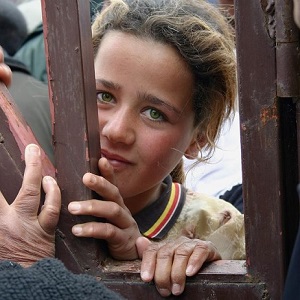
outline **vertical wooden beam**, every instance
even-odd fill
[[[106,253],[99,248],[99,240],[76,238],[71,232],[71,227],[76,223],[88,222],[92,218],[75,217],[68,214],[67,207],[70,201],[91,199],[97,197],[82,184],[82,176],[87,172],[97,173],[97,162],[100,156],[100,147],[96,99],[95,78],[93,63],[93,54],[91,38],[91,27],[88,0],[42,0],[43,21],[48,72],[50,103],[54,127],[54,142],[57,179],[62,192],[62,211],[58,227],[59,229],[56,242],[57,248],[57,257],[61,259],[69,269],[75,272],[89,272],[95,275],[100,272],[99,265]]]
[[[295,181],[290,174],[298,174],[296,133],[295,106],[289,97],[298,89],[294,66],[296,57],[294,50],[289,48],[285,41],[279,40],[284,36],[283,32],[290,34],[288,28],[292,18],[291,10],[285,8],[286,3],[292,6],[292,1],[271,0],[259,1],[235,0],[237,43],[237,51],[241,132],[243,167],[243,185],[244,191],[247,258],[248,272],[255,278],[266,282],[271,299],[280,299],[283,291],[287,259],[285,217],[288,217],[285,204],[293,194],[289,191],[295,190]],[[283,50],[288,53],[289,57],[280,57]],[[289,210],[294,215],[299,212]],[[283,101],[285,94],[289,99]],[[285,22],[280,19],[284,15]]]
[[[241,130],[244,204],[245,210],[246,241],[247,251],[247,262],[249,273],[269,284],[268,288],[272,299],[280,299],[283,289],[284,277],[282,227],[282,189],[280,169],[279,111],[276,90],[276,72],[275,31],[275,21],[271,22],[275,7],[271,7],[271,1],[264,1],[262,8],[260,1],[238,0],[236,6],[237,50]]]
[[[299,72],[299,30],[294,21],[293,14],[293,1],[277,0],[275,12],[276,30],[276,58],[277,80],[277,94],[279,98],[282,119],[281,117],[282,152],[283,180],[284,193],[285,195],[283,207],[285,234],[286,261],[288,265],[299,226],[299,201],[297,191],[297,185],[299,182],[298,151],[299,140],[297,143],[297,126],[299,115],[297,111],[297,101],[300,95]]]

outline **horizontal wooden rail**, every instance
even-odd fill
[[[251,277],[247,272],[246,262],[243,260],[220,260],[206,264],[197,275],[187,279],[185,291],[180,297],[180,299],[228,299],[233,300],[248,299],[246,300],[268,299],[268,294],[265,283],[259,282],[259,279]],[[105,285],[121,294],[126,299],[133,299],[132,296],[136,299],[150,300],[153,299],[163,299],[156,290],[153,283],[144,283],[140,278],[140,261],[120,262],[112,260],[107,260],[103,265],[103,275],[100,279]],[[172,296],[167,299],[178,299],[178,297]]]

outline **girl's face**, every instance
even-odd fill
[[[111,31],[104,36],[95,59],[95,68],[101,147],[102,156],[106,157],[115,170],[117,185],[124,200],[131,212],[139,210],[152,201],[159,195],[162,187],[162,181],[177,164],[184,153],[190,153],[195,150],[194,136],[196,131],[193,126],[194,116],[192,105],[192,93],[194,85],[193,75],[175,49],[168,45],[156,42],[149,39],[142,39],[129,34],[116,31]]]

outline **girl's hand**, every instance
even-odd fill
[[[39,260],[46,257],[54,257],[55,245],[54,247],[55,237],[55,230],[59,217],[61,202],[61,197],[59,188],[56,182],[52,177],[46,176],[42,179],[42,167],[39,147],[33,144],[26,146],[25,155],[25,160],[26,166],[22,186],[14,202],[10,206],[0,191],[0,260],[10,260],[20,264],[26,267]],[[46,194],[45,201],[40,213],[38,214],[40,203],[40,194],[41,184]]]
[[[79,237],[91,237],[106,240],[112,257],[119,260],[131,260],[139,258],[135,244],[138,237],[141,236],[137,225],[130,212],[125,205],[118,189],[115,184],[114,172],[111,166],[105,158],[99,159],[99,168],[102,176],[97,176],[90,173],[85,174],[83,178],[83,183],[89,188],[101,196],[104,200],[95,200],[95,199],[70,203],[68,207],[70,213],[76,215],[89,215],[106,219],[108,222],[90,222],[73,226],[72,230],[73,234]]]
[[[12,77],[12,73],[10,69],[4,62],[4,54],[2,49],[0,46],[0,81],[1,81],[7,86],[9,86],[11,82]]]
[[[142,252],[141,277],[144,282],[149,282],[153,279],[157,288],[157,289],[161,296],[166,297],[172,294],[175,295],[180,295],[183,291],[185,287],[186,276],[194,276],[200,269],[204,262],[222,259],[216,249],[211,242],[199,240],[200,239],[191,239],[183,236],[173,241],[157,243],[152,243]],[[142,248],[138,245],[143,243],[145,246],[145,242],[140,237],[137,241],[137,247]]]

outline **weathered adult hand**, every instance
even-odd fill
[[[29,144],[25,150],[25,160],[26,166],[22,186],[16,198],[10,206],[0,192],[0,260],[10,260],[21,264],[26,267],[39,260],[46,257],[53,257],[55,249],[54,245],[55,237],[55,228],[58,222],[61,203],[61,197],[59,188],[55,180],[49,176],[45,176],[42,180],[42,169],[40,151],[39,147],[33,144]],[[40,199],[41,183],[46,195],[45,201],[40,213],[38,214]]]
[[[76,215],[89,215],[106,219],[108,222],[91,222],[75,225],[72,229],[73,234],[79,237],[90,237],[107,240],[109,251],[113,258],[121,260],[131,260],[139,258],[135,244],[137,238],[141,236],[139,229],[129,210],[124,203],[123,199],[118,189],[115,184],[114,173],[113,169],[105,158],[99,159],[99,168],[102,176],[97,176],[90,173],[85,174],[83,178],[83,182],[86,186],[100,195],[104,200],[97,200],[95,199],[70,203],[68,207],[70,213]]]
[[[157,289],[161,296],[166,297],[172,294],[175,295],[180,295],[183,291],[185,287],[186,276],[194,276],[200,269],[204,262],[222,259],[216,249],[211,242],[209,242],[197,239],[191,239],[183,236],[173,241],[171,241],[149,244],[147,248],[142,250],[141,277],[143,281],[148,282],[154,280]],[[140,237],[137,241],[137,247],[140,248],[145,247],[146,243]]]
[[[9,86],[11,82],[12,77],[12,73],[9,67],[5,64],[4,63],[4,54],[2,49],[0,46],[0,81],[1,81],[7,86]]]

